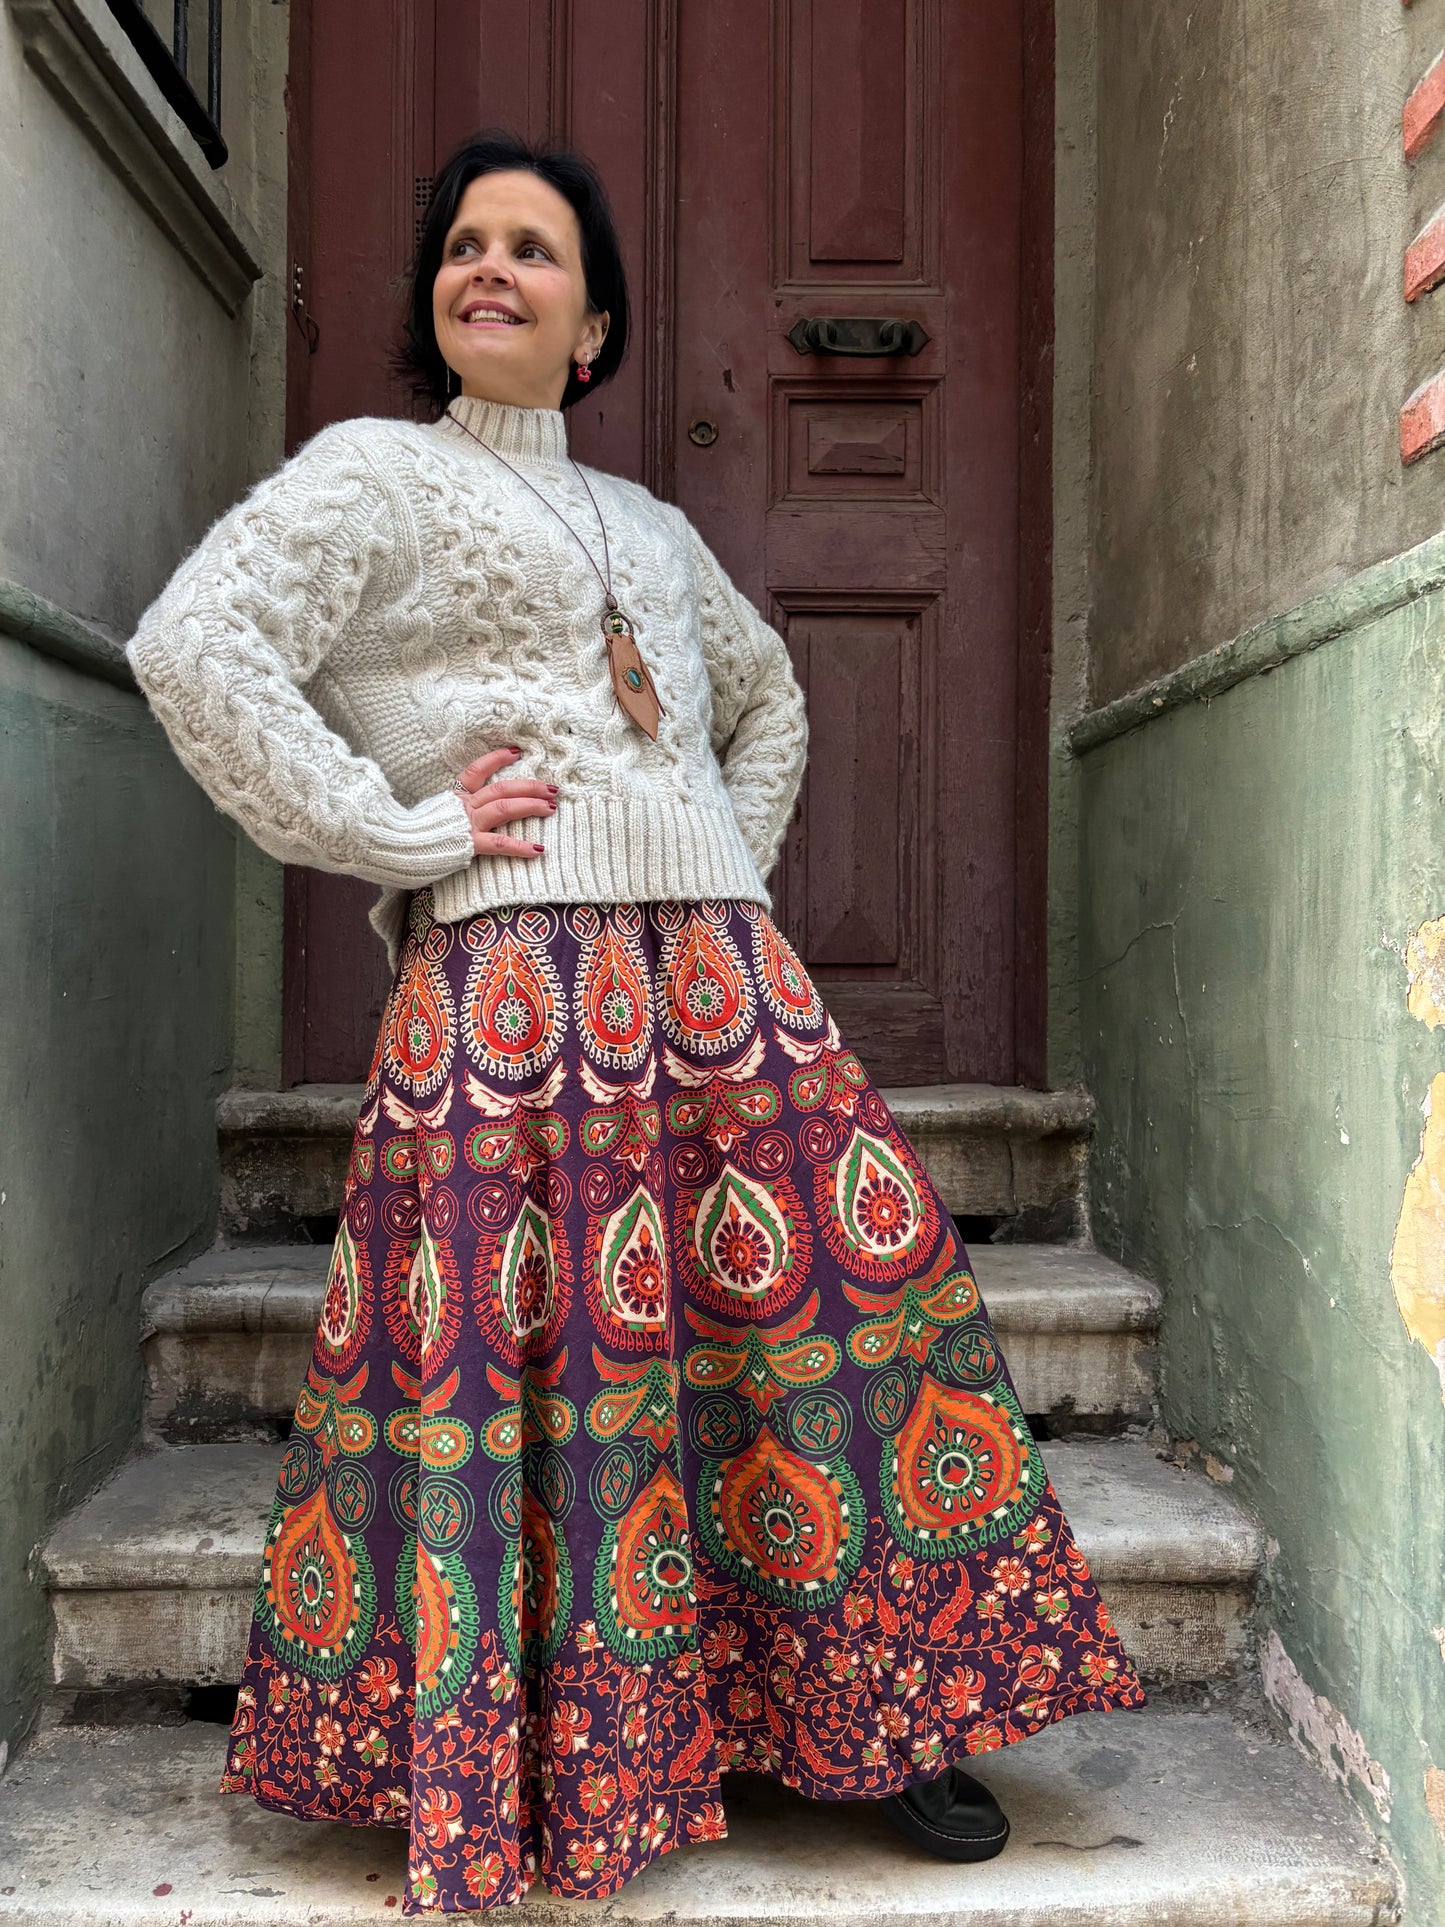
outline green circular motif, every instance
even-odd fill
[[[570,1510],[576,1495],[575,1477],[565,1458],[556,1450],[548,1448],[541,1456],[535,1475],[534,1488],[544,1507],[553,1519],[563,1519]]]
[[[393,1475],[388,1486],[388,1501],[393,1519],[407,1531],[414,1531],[416,1526],[417,1470],[415,1462],[404,1463]]]
[[[304,1438],[296,1438],[289,1443],[281,1463],[278,1479],[279,1494],[289,1501],[297,1501],[312,1485],[315,1466],[315,1452],[309,1441]]]
[[[997,1377],[1002,1366],[995,1344],[985,1328],[965,1325],[954,1331],[948,1342],[946,1356],[949,1370],[956,1382],[972,1387],[983,1385]]]
[[[440,1552],[449,1551],[465,1543],[471,1535],[475,1522],[475,1505],[469,1490],[459,1480],[428,1472],[421,1477],[418,1499],[417,1520],[419,1536],[427,1548]]]
[[[520,1469],[514,1465],[499,1474],[493,1482],[488,1495],[488,1516],[495,1531],[503,1538],[514,1538],[520,1532],[522,1517],[522,1483]]]
[[[637,1467],[635,1457],[625,1444],[619,1443],[613,1445],[594,1466],[590,1483],[592,1499],[596,1510],[606,1517],[615,1518],[624,1511],[637,1485]]]
[[[722,1395],[701,1399],[692,1409],[688,1427],[694,1447],[702,1456],[723,1457],[737,1450],[744,1442],[745,1430],[742,1414],[733,1400]]]
[[[329,1497],[333,1512],[344,1530],[349,1533],[361,1532],[370,1521],[376,1505],[376,1487],[370,1472],[363,1465],[343,1460],[334,1463],[328,1475]]]
[[[835,1452],[846,1444],[851,1432],[852,1414],[847,1402],[836,1393],[819,1391],[807,1394],[793,1402],[788,1411],[788,1426],[794,1442],[803,1452],[818,1454]]]
[[[909,1398],[908,1380],[903,1370],[895,1366],[882,1371],[870,1382],[864,1400],[865,1415],[873,1429],[883,1437],[891,1436],[901,1426],[908,1410]]]

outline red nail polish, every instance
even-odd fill
[[[519,754],[522,753],[519,745],[508,745],[507,747],[515,753]]]
[[[554,784],[548,784],[546,786],[549,792],[554,795],[558,794],[561,786]]]
[[[538,853],[542,853],[545,847],[540,843],[533,843],[532,848]]]

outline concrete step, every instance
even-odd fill
[[[60,1687],[111,1689],[151,1682],[230,1683],[239,1678],[280,1452],[276,1444],[246,1442],[170,1447],[135,1457],[58,1526],[42,1555],[53,1615],[53,1675]],[[1137,1441],[1050,1442],[1043,1450],[1056,1490],[1136,1665],[1149,1677],[1167,1681],[1216,1679],[1234,1672],[1243,1652],[1260,1550],[1258,1531],[1220,1489],[1200,1473],[1180,1470]]]
[[[1234,1722],[1225,1712],[1138,1711],[1079,1715],[973,1763],[1011,1816],[1012,1836],[1002,1855],[981,1865],[955,1865],[924,1854],[893,1832],[868,1803],[812,1803],[773,1781],[733,1774],[722,1781],[729,1837],[669,1852],[604,1903],[608,1927],[922,1927],[1315,1927],[1377,1927],[1400,1916],[1398,1883],[1376,1845],[1333,1787],[1264,1727]],[[0,1927],[298,1927],[356,1927],[398,1918],[406,1860],[404,1832],[311,1822],[265,1812],[246,1796],[216,1793],[227,1738],[220,1726],[51,1729],[35,1741],[0,1785]],[[534,1889],[522,1905],[527,1921],[575,1927],[589,1909]]]
[[[157,1441],[184,1443],[285,1435],[311,1351],[330,1260],[329,1245],[261,1246],[216,1249],[151,1284],[143,1302],[143,1343],[149,1383],[148,1429]],[[1079,1423],[1143,1421],[1150,1415],[1160,1297],[1157,1287],[1095,1253],[1055,1245],[970,1245],[970,1257],[1026,1412],[1057,1434]]]
[[[882,1095],[929,1170],[949,1210],[956,1215],[994,1219],[1021,1237],[1058,1241],[1082,1236],[1086,1143],[1092,1124],[1093,1102],[1081,1088],[1046,1091],[968,1084],[882,1088]],[[231,1090],[218,1100],[223,1229],[234,1239],[292,1237],[309,1222],[336,1213],[362,1086],[317,1084],[284,1091]]]

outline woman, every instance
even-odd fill
[[[180,756],[208,793],[274,856],[372,879],[395,973],[356,1130],[322,1318],[277,1485],[224,1786],[291,1815],[410,1828],[406,1912],[483,1909],[518,1898],[538,1876],[556,1893],[606,1896],[663,1851],[725,1834],[719,1774],[746,1767],[822,1800],[874,1800],[916,1844],[961,1860],[998,1852],[1009,1825],[986,1789],[954,1763],[1082,1709],[1140,1705],[1144,1697],[1045,1476],[952,1220],[770,914],[767,887],[805,764],[805,708],[781,638],[737,590],[682,513],[631,481],[568,461],[564,411],[620,365],[628,332],[625,280],[602,188],[578,157],[497,135],[469,141],[441,171],[414,265],[404,358],[439,418],[346,420],[325,428],[211,529],[143,618],[128,654]]]

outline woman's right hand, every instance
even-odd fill
[[[499,827],[515,819],[555,813],[559,785],[532,778],[491,780],[497,771],[511,766],[521,751],[515,745],[485,753],[462,770],[453,783],[470,815],[474,850],[479,855],[535,857],[543,852],[542,844],[502,833]]]

